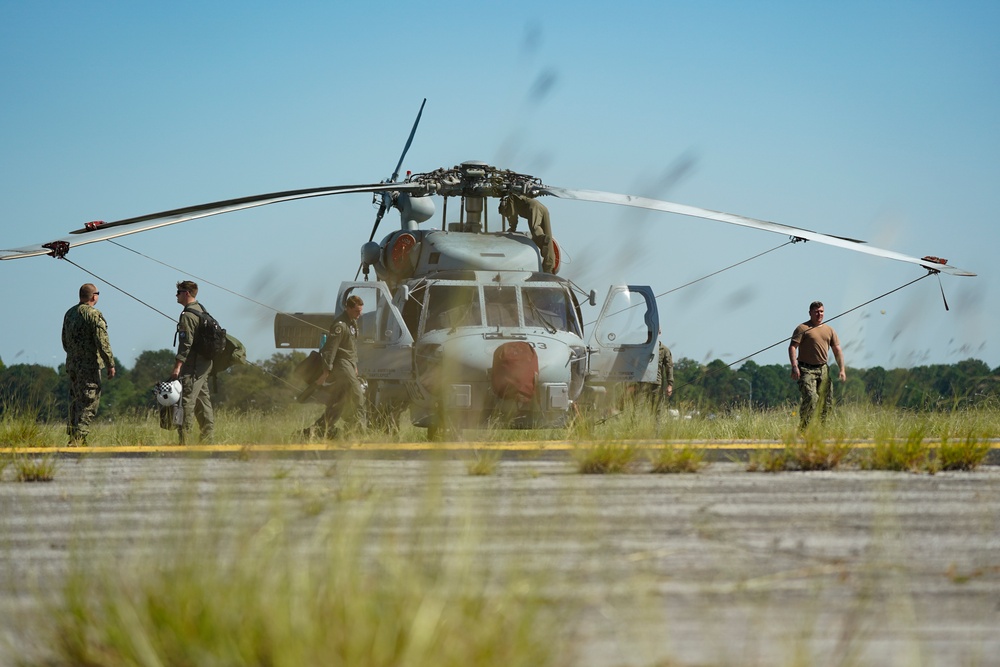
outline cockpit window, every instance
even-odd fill
[[[543,327],[549,330],[569,331],[579,334],[577,323],[571,311],[571,305],[565,290],[555,287],[522,287],[522,296],[524,303],[524,311],[525,325],[529,327]]]
[[[496,327],[519,327],[517,296],[516,286],[484,286],[484,292],[486,307],[486,318],[487,326]]]
[[[425,330],[450,329],[468,326],[482,326],[482,315],[478,287],[474,286],[454,285],[432,285],[429,289]]]

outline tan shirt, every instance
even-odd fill
[[[829,351],[831,347],[840,345],[838,336],[832,327],[825,323],[813,328],[808,321],[796,326],[791,338],[792,343],[798,345],[798,363],[812,365],[824,365],[828,363]]]

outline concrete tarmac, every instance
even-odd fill
[[[52,644],[52,611],[74,556],[89,548],[117,563],[151,548],[176,547],[179,512],[203,511],[219,499],[238,500],[238,521],[265,517],[275,500],[324,508],[373,500],[394,530],[420,531],[431,527],[400,523],[399,516],[433,494],[442,517],[474,517],[481,534],[473,546],[482,561],[518,566],[559,607],[570,664],[597,667],[673,665],[1000,665],[1000,467],[987,465],[974,472],[923,474],[859,471],[752,473],[723,456],[699,474],[580,475],[561,444],[507,451],[492,475],[474,476],[467,471],[476,449],[465,442],[453,448],[405,446],[240,448],[169,451],[72,452],[57,459],[53,482],[17,483],[8,467],[0,487],[0,664],[45,659]],[[462,520],[434,525],[436,544],[459,542]]]

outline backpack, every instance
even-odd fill
[[[198,311],[186,307],[184,311],[195,313],[199,318],[199,323],[195,332],[194,349],[202,358],[214,360],[225,351],[227,343],[227,335],[226,331],[213,316],[209,314],[207,310]]]
[[[247,358],[246,349],[242,342],[230,334],[225,334],[225,342],[223,350],[213,357],[213,367],[210,375],[215,376],[235,365],[247,363]]]

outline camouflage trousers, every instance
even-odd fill
[[[800,364],[800,377],[798,381],[801,395],[800,416],[800,429],[805,430],[818,409],[821,405],[821,420],[825,421],[832,408],[833,400],[833,390],[828,365],[810,366]]]
[[[100,369],[96,368],[89,369],[77,369],[69,370],[70,400],[67,433],[72,441],[80,441],[86,439],[89,434],[91,423],[96,416],[99,407],[102,387]]]

